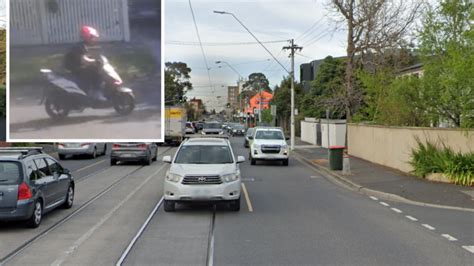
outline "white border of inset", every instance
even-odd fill
[[[161,74],[160,80],[161,92],[161,126],[161,138],[153,139],[80,139],[11,139],[10,136],[10,5],[9,0],[6,0],[6,28],[7,32],[6,47],[6,91],[6,141],[11,143],[34,142],[54,143],[57,142],[164,142],[165,126],[165,97],[164,70],[165,64],[164,60],[165,42],[165,0],[160,0],[161,8],[161,27],[159,27],[159,32],[161,40],[160,54],[161,68],[160,70]]]

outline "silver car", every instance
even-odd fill
[[[107,150],[107,143],[58,143],[58,155],[60,160],[66,159],[67,156],[86,155],[91,156],[89,157],[95,158],[99,155],[105,155]]]
[[[169,156],[163,157],[163,161],[172,164],[169,170],[166,174],[164,188],[164,210],[168,212],[175,210],[175,203],[198,201],[225,202],[232,211],[240,211],[241,184],[241,180],[239,164],[246,159],[242,156],[235,157],[232,150],[230,143],[227,139],[206,137],[204,138],[192,138],[182,143],[173,159]]]

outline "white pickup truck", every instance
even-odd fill
[[[274,127],[257,127],[253,129],[253,133],[251,137],[249,137],[250,141],[250,153],[249,158],[251,162],[251,165],[255,165],[257,160],[274,160],[281,161],[283,165],[287,166],[289,162],[289,149],[282,129]]]

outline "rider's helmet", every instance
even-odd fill
[[[81,29],[81,30],[80,34],[83,41],[88,44],[93,43],[97,41],[99,37],[99,34],[97,30],[96,29],[89,26],[83,26]]]

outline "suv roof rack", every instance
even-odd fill
[[[43,154],[43,147],[1,147],[0,150],[0,156],[5,155],[3,154],[10,155],[15,155],[19,154],[18,159],[21,159],[28,156],[33,155],[39,154]]]

